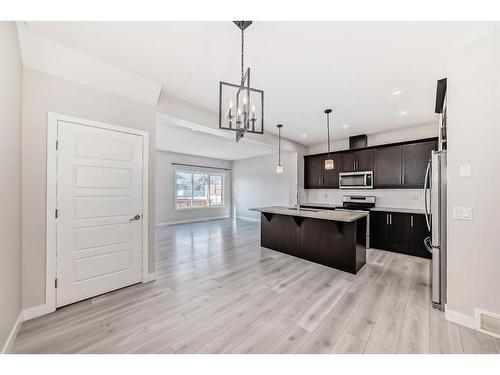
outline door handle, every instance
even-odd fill
[[[136,221],[141,219],[141,215],[138,214],[133,217],[134,218],[129,219],[129,221]]]

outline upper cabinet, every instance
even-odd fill
[[[374,188],[400,188],[402,181],[402,163],[401,152],[402,146],[396,146],[380,148],[374,150]]]
[[[304,157],[304,187],[309,189],[322,188],[323,186],[323,177],[322,173],[323,161],[324,159],[322,155],[313,155]]]
[[[424,183],[426,168],[431,155],[431,151],[437,149],[437,141],[425,142],[402,145],[402,164],[403,170],[402,186],[409,188],[424,188]]]
[[[326,154],[318,155],[304,156],[304,185],[306,189],[319,189],[323,188],[328,189],[339,188],[339,181],[338,177],[340,165],[340,155],[336,153],[331,153],[330,156],[334,161],[334,170],[324,170],[324,162],[327,158]]]
[[[341,165],[340,170],[341,172],[364,171],[369,171],[373,170],[373,149],[366,149],[362,150],[343,152],[341,154]]]
[[[340,154],[336,153],[331,153],[330,158],[334,160],[334,169],[330,170],[324,169],[324,162],[327,158],[327,154],[323,156],[322,168],[323,174],[323,188],[339,188],[339,171],[341,162],[341,158]]]
[[[326,154],[304,156],[304,176],[306,189],[323,188],[338,188],[338,172],[373,171],[374,177],[374,188],[423,188],[426,168],[432,150],[437,150],[437,139],[427,139],[425,140],[372,147],[364,149],[331,153],[330,157],[334,160],[335,166],[334,170],[324,170],[324,160],[328,158]]]

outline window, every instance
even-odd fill
[[[176,209],[184,209],[199,208],[217,206],[223,206],[223,174],[211,174],[198,172],[180,171],[175,171],[176,179],[176,194],[175,198]]]

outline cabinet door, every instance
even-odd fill
[[[401,253],[408,254],[410,250],[410,238],[411,234],[410,227],[410,215],[405,213],[389,213],[389,218],[390,234],[389,245],[388,250],[390,250]]]
[[[431,258],[431,252],[427,251],[424,245],[424,240],[429,234],[424,214],[411,214],[410,217],[410,225],[411,229],[410,244],[410,254],[426,258]]]
[[[328,170],[324,169],[324,162],[329,156],[325,155],[322,160],[323,176],[323,188],[339,188],[339,180],[340,158],[340,154],[330,154],[330,158],[334,160],[334,170]]]
[[[423,188],[427,164],[431,156],[431,151],[437,149],[437,141],[428,141],[430,142],[425,142],[402,145],[402,153],[403,173],[402,184],[404,187],[419,188]]]
[[[352,151],[354,152],[345,152],[341,154],[341,172],[348,172],[355,171],[356,157],[356,152]]]
[[[375,188],[401,188],[402,173],[401,146],[391,146],[393,147],[379,148],[374,150],[374,173],[375,177],[374,180]]]
[[[361,171],[372,171],[373,169],[373,150],[365,150],[361,151],[357,151],[356,154],[356,170]]]
[[[370,247],[384,250],[388,248],[389,233],[388,231],[389,227],[388,222],[388,214],[384,212],[375,212],[371,211],[370,214]]]
[[[320,155],[316,156],[308,156],[304,158],[304,184],[306,189],[321,188],[323,187],[323,176],[322,172],[323,166],[323,157]]]

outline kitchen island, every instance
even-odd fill
[[[278,206],[250,209],[261,213],[261,246],[341,270],[355,274],[361,269],[366,262],[366,239],[367,213],[360,211],[340,211]]]

